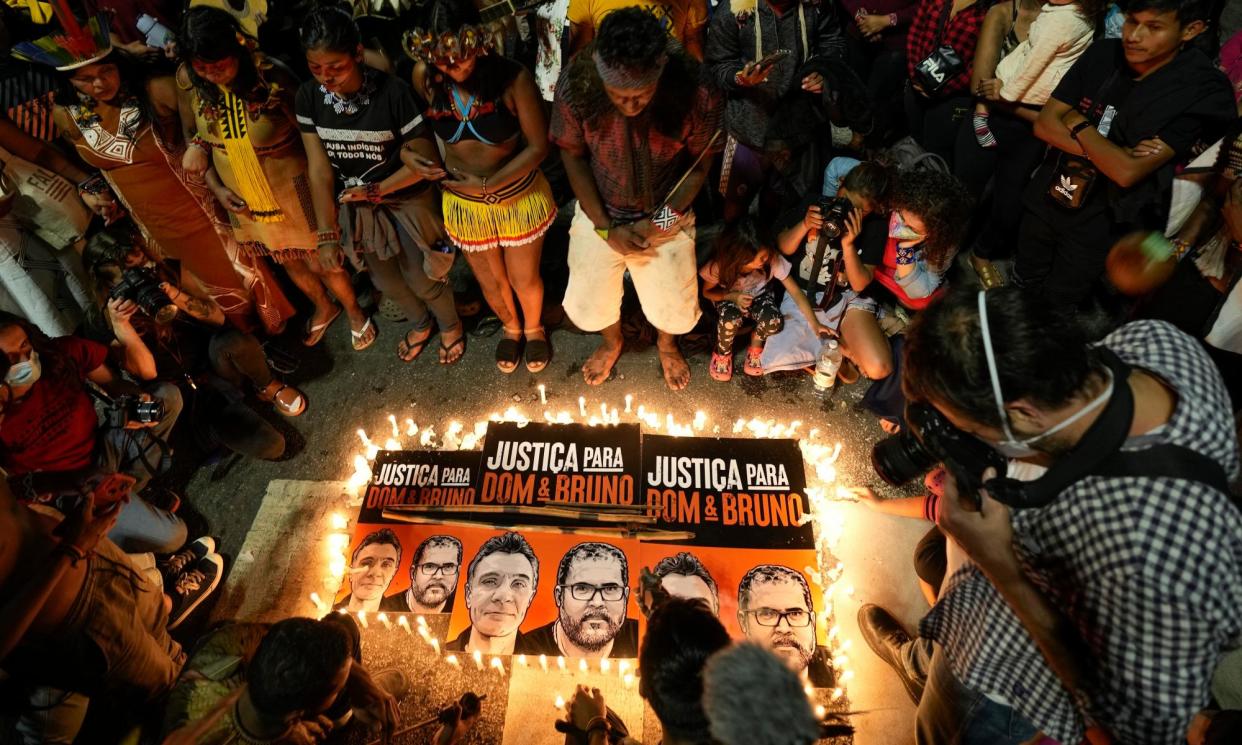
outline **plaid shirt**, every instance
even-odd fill
[[[628,119],[608,102],[606,110],[585,118],[563,92],[569,89],[564,76],[574,68],[570,64],[562,74],[550,121],[550,140],[562,150],[576,156],[588,158],[597,188],[610,216],[619,222],[637,219],[655,208],[703,150],[720,127],[721,109],[719,97],[703,85],[697,87],[693,100],[687,102],[689,111],[677,136],[669,136],[653,124],[650,109]],[[673,209],[684,212],[690,205],[672,204]],[[720,138],[714,148],[720,148]]]
[[[1120,743],[1184,744],[1189,721],[1209,700],[1209,682],[1222,652],[1242,637],[1242,515],[1227,496],[1199,482],[1166,478],[1089,476],[1075,483],[1047,507],[1012,512],[1015,549],[1027,575],[1076,628],[1090,656],[1096,688],[1087,692],[1094,709],[1088,713]],[[920,634],[940,642],[956,677],[971,688],[1008,703],[1049,736],[1067,744],[1082,741],[1084,719],[1010,607],[975,565],[968,563],[947,580],[942,597],[921,623]],[[1195,450],[1219,462],[1231,480],[1238,476],[1238,446],[1228,398],[1220,376],[1198,342],[1164,322],[1141,321],[1123,326],[1102,342],[1128,363],[1156,374],[1176,392],[1177,402],[1173,417],[1158,431],[1127,440],[1126,450],[1138,450],[1167,442]]]
[[[978,0],[949,19],[942,36],[938,33],[946,4],[951,5],[954,0],[922,0],[906,38],[908,76],[913,80],[916,66],[940,46],[950,46],[958,53],[963,65],[962,71],[948,81],[936,94],[938,98],[968,92],[976,45],[988,7],[984,0]]]

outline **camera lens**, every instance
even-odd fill
[[[887,483],[894,486],[901,486],[928,471],[938,460],[924,449],[924,445],[908,431],[883,439],[874,445],[871,454],[873,469]]]

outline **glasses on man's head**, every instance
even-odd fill
[[[418,565],[419,573],[425,576],[432,576],[439,574],[446,576],[456,575],[458,571],[458,563],[449,563],[439,564],[427,562]]]
[[[812,613],[805,609],[791,609],[784,611],[768,608],[743,611],[753,616],[755,620],[760,626],[769,627],[776,627],[783,618],[790,627],[805,627],[811,624]]]
[[[563,592],[567,587],[571,597],[578,601],[588,602],[594,599],[598,593],[604,601],[611,602],[619,601],[624,597],[626,588],[619,584],[594,585],[589,583],[576,583],[568,585],[559,585]]]

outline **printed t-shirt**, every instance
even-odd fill
[[[737,291],[753,295],[762,293],[771,280],[781,281],[790,274],[792,267],[791,263],[782,255],[775,251],[771,251],[766,265],[742,276],[727,291]],[[704,279],[708,286],[719,286],[719,279],[718,266],[715,261],[711,261],[700,270],[700,276]]]
[[[91,465],[95,447],[98,419],[91,399],[84,385],[88,373],[105,363],[108,348],[99,343],[74,337],[60,337],[50,341],[54,348],[71,362],[70,369],[57,374],[48,368],[52,361],[41,356],[42,375],[25,396],[6,405],[0,427],[0,460],[10,475],[20,475],[36,471],[59,472],[82,469]]]

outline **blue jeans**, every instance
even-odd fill
[[[928,675],[923,694],[918,706],[916,725],[916,745],[1020,745],[1032,739],[1038,730],[1028,721],[1013,709],[1000,704],[965,686],[953,674],[941,648],[936,644],[928,662]],[[927,646],[916,642],[913,646],[925,657]]]

